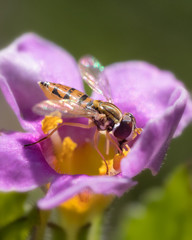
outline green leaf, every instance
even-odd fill
[[[118,238],[123,240],[126,239],[135,239],[159,240],[191,240],[192,234],[192,202],[191,175],[189,174],[189,170],[185,167],[180,166],[165,183],[164,188],[153,189],[153,190],[147,193],[144,199],[141,204],[136,204],[129,206],[124,215],[120,229],[118,232]]]
[[[17,219],[23,215],[24,213],[24,205],[26,198],[27,195],[26,194],[16,193],[0,193],[0,227],[2,227]]]
[[[11,239],[18,240],[26,240],[29,235],[29,231],[32,229],[30,228],[29,230],[28,224],[28,222],[26,218],[25,217],[18,219],[11,223],[0,229],[0,239],[5,240],[13,240]]]
[[[45,234],[44,239],[59,240],[59,239],[66,240],[67,240],[66,234],[63,229],[59,226],[53,223],[48,223],[47,225],[47,229]]]
[[[1,228],[0,229],[0,239],[3,240],[24,240],[28,239],[39,240],[45,240],[49,239],[54,240],[60,239],[64,240],[66,239],[66,235],[63,229],[59,226],[51,222],[46,222],[49,218],[49,211],[44,211],[34,207],[29,213],[24,216],[20,218],[19,218],[7,225]]]
[[[38,221],[39,215],[39,213],[37,209],[36,208],[32,210],[25,216],[23,216],[15,220],[1,228],[0,229],[0,239],[3,240],[13,240],[11,239],[18,240],[26,240],[33,232],[32,230],[34,226],[38,224],[39,220]]]

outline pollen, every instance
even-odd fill
[[[121,172],[121,160],[126,157],[130,150],[127,144],[124,148],[121,153],[115,154],[114,149],[110,147],[109,155],[105,155],[106,162],[103,161],[97,153],[93,145],[89,142],[82,144],[79,146],[68,136],[62,140],[59,135],[58,131],[55,131],[50,138],[52,142],[53,150],[53,155],[52,160],[48,163],[54,170],[60,174],[76,174],[99,175],[106,175],[106,164],[107,163],[109,171],[107,175],[111,176],[115,175]],[[59,116],[53,115],[55,116],[46,116],[42,121],[42,129],[44,133],[50,133],[48,132],[57,128],[58,124],[62,124],[62,120]],[[101,140],[98,145],[100,149],[104,145],[105,141],[105,136],[101,136]],[[142,129],[136,128],[134,132],[134,138],[141,133]]]
[[[118,153],[113,157],[114,158],[107,161],[107,162],[109,170],[109,175],[114,175],[118,174],[121,170],[121,165],[120,167],[121,161],[122,159],[127,156],[127,155],[130,151],[130,149],[127,144],[126,146],[126,150],[125,147],[122,152],[123,153]],[[106,173],[106,167],[104,162],[103,160],[101,167],[100,166],[99,171],[100,175],[105,175]]]
[[[106,175],[106,166],[104,161],[102,161],[102,164],[99,169],[99,175]],[[107,160],[107,164],[109,169],[109,176],[111,172],[111,171],[113,168],[113,159],[109,159],[111,160]]]
[[[61,116],[47,116],[42,120],[41,125],[42,123],[42,131],[46,134],[50,133],[48,132],[54,129],[59,125],[57,124],[61,124],[63,122],[61,118],[59,117]]]
[[[87,189],[85,189],[85,190],[63,203],[59,206],[60,214],[64,221],[67,219],[68,224],[70,224],[70,226],[83,225],[89,222],[91,222],[93,215],[97,215],[105,209],[112,201],[114,197],[115,196],[109,195],[107,196],[98,194],[94,194],[91,190]]]
[[[130,149],[127,145],[127,150],[125,149],[123,149],[122,153],[118,153],[114,156],[113,161],[113,168],[117,171],[121,170],[120,169],[120,164],[122,159],[127,156],[130,151]]]
[[[73,164],[74,152],[77,147],[77,144],[69,137],[67,137],[63,140],[61,148],[56,152],[55,150],[56,160],[54,164],[54,168],[57,172],[61,174],[73,172],[72,171]]]
[[[138,136],[136,135],[140,135],[143,130],[142,128],[135,128],[133,133],[132,140],[133,140]]]
[[[94,195],[90,192],[85,190],[80,193],[74,196],[74,197],[60,205],[63,207],[70,210],[76,209],[74,210],[80,213],[86,212],[90,206],[88,205],[92,203],[93,197]]]

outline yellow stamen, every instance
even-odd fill
[[[136,135],[140,135],[143,130],[142,128],[135,128],[133,133],[132,140],[133,140],[138,136]]]
[[[102,161],[102,164],[99,169],[99,175],[106,175],[106,166],[104,161]],[[109,171],[109,176],[111,171],[111,170],[113,167],[113,159],[109,159],[111,160],[107,160],[108,167]]]
[[[78,145],[74,142],[72,140],[70,137],[65,137],[61,146],[61,148],[54,148],[56,157],[56,161],[54,163],[54,168],[57,172],[61,174],[70,173],[73,166],[72,167],[73,161],[72,161],[74,153],[74,152],[77,146]]]
[[[76,174],[99,175],[106,175],[106,166],[104,162],[96,151],[92,143],[90,142],[85,142],[78,146],[70,137],[66,137],[62,140],[57,130],[50,137],[52,144],[52,149],[55,154],[49,158],[51,158],[51,162],[50,166],[56,171],[61,174],[69,174],[71,175]],[[84,189],[78,194],[61,204],[59,208],[63,222],[67,221],[68,223],[70,222],[74,225],[84,224],[90,221],[93,215],[99,212],[104,210],[112,200],[114,196],[107,196],[103,195],[95,194],[88,189]],[[121,171],[120,166],[121,160],[129,153],[130,149],[127,144],[124,148],[121,153],[114,154],[116,149],[109,147],[109,153],[107,156],[105,153],[104,144],[106,139],[104,135],[101,135],[100,140],[98,146],[100,150],[104,155],[108,165],[109,171],[109,175],[113,175],[117,174]],[[62,119],[58,116],[46,116],[42,123],[42,130],[46,133],[56,128],[60,124],[62,123]],[[138,134],[142,131],[140,129],[136,129],[134,134]]]
[[[70,210],[74,210],[78,212],[78,213],[82,213],[86,211],[89,207],[90,202],[91,203],[93,197],[93,193],[92,195],[91,192],[85,190],[85,191],[82,192],[78,194],[69,200],[65,202],[62,204],[61,205],[62,207],[67,209]]]
[[[106,166],[104,162],[100,157],[90,142],[87,142],[79,146],[69,137],[64,138],[63,143],[57,131],[51,136],[51,138],[53,145],[54,155],[51,166],[60,174],[77,174],[100,175],[106,175]],[[130,150],[127,144],[122,152],[114,155],[114,150],[110,149],[110,154],[105,156],[106,159],[110,159],[107,162],[109,170],[109,175],[113,175],[118,173],[121,171],[120,166],[121,160],[127,155]],[[56,128],[58,124],[62,123],[62,119],[54,113],[54,116],[46,116],[42,123],[42,130],[46,133]],[[133,139],[138,134],[140,134],[142,130],[141,128],[135,128]],[[99,148],[104,145],[105,138],[102,134]]]
[[[109,174],[109,175],[113,175],[117,174],[121,171],[120,164],[122,159],[130,152],[130,148],[126,144],[127,150],[125,149],[123,149],[122,153],[117,153],[113,158],[113,159],[108,160]],[[103,160],[102,165],[99,169],[100,175],[105,175],[106,173],[106,167],[104,162]]]
[[[142,134],[140,133],[144,130],[141,128],[136,128],[135,131],[137,134]]]
[[[129,146],[126,151],[124,148],[121,154],[119,153],[114,156],[113,163],[113,167],[116,171],[120,171],[121,169],[120,168],[120,164],[122,159],[127,156],[130,151],[130,150]]]
[[[42,123],[42,129],[45,134],[48,134],[49,131],[54,129],[59,125],[57,124],[61,124],[63,122],[61,118],[58,116],[47,116],[42,120],[41,125]]]
[[[90,221],[95,214],[100,214],[98,213],[102,211],[110,204],[114,197],[110,195],[106,196],[98,194],[95,194],[88,190],[85,190],[78,194],[72,198],[61,204],[59,208],[60,210],[61,216],[63,219],[63,221],[67,221],[69,225],[69,223],[73,225],[83,225]]]

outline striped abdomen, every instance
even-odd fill
[[[59,84],[48,82],[39,82],[39,84],[45,95],[48,99],[57,100],[67,99],[75,102],[84,107],[91,106],[92,106],[93,102],[93,100],[84,93],[79,91],[74,88],[73,88]]]

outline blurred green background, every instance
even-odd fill
[[[48,39],[65,48],[77,59],[81,56],[88,53],[94,55],[105,65],[115,62],[129,60],[144,60],[154,64],[163,69],[171,70],[178,78],[182,80],[191,92],[192,86],[192,5],[192,0],[175,1],[169,0],[137,0],[133,1],[125,0],[105,0],[101,1],[75,0],[66,1],[36,0],[31,1],[21,0],[0,0],[0,47],[2,48],[9,44],[13,39],[26,32],[35,32]],[[172,141],[168,154],[159,174],[157,177],[152,177],[148,170],[138,177],[139,185],[131,193],[127,194],[121,199],[117,200],[109,211],[107,215],[111,217],[106,221],[109,226],[110,232],[105,233],[105,239],[112,239],[113,232],[118,230],[118,223],[122,217],[122,213],[132,201],[142,201],[142,195],[151,187],[161,187],[166,178],[178,165],[191,163],[192,157],[191,143],[192,131],[191,126],[186,129],[181,137]],[[0,127],[6,129],[21,129],[13,114],[1,95],[0,96],[0,106],[1,112],[0,123]]]

